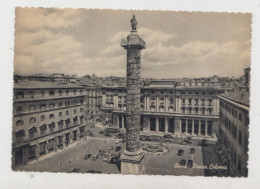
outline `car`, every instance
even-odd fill
[[[98,133],[100,134],[105,134],[105,132],[103,130]]]
[[[105,132],[108,133],[118,133],[120,131],[116,128],[105,128]]]
[[[91,158],[93,159],[91,160],[95,161],[99,158],[99,154],[97,154]]]
[[[105,162],[107,162],[109,157],[104,157],[103,160]]]
[[[120,133],[117,135],[118,140],[119,139],[121,139],[126,137],[124,134]]]
[[[181,159],[179,163],[181,166],[185,166],[186,164],[186,160],[185,159]]]
[[[75,173],[79,172],[80,169],[78,168],[73,168],[71,172]]]
[[[107,157],[109,153],[107,152],[105,152],[104,157]]]
[[[179,141],[178,144],[185,145],[186,145],[188,144],[184,141]]]
[[[90,154],[86,154],[84,157],[85,160],[89,159],[92,155]]]
[[[110,163],[114,163],[112,164],[117,163],[117,160],[119,160],[115,157],[111,157],[111,158],[109,162]]]
[[[115,139],[115,144],[119,144],[120,142],[120,140],[118,138],[116,141]]]
[[[120,151],[121,149],[120,145],[119,147],[118,145],[115,149],[116,152]]]
[[[95,170],[89,170],[85,173],[95,173]]]
[[[195,152],[195,148],[190,148],[190,154],[194,154]]]
[[[88,170],[87,173],[95,173],[93,174],[98,173],[98,174],[103,173],[99,170]]]
[[[188,160],[187,165],[187,167],[192,168],[193,166],[193,161],[192,160]]]
[[[188,144],[192,144],[192,141],[187,139],[184,139],[183,141]]]
[[[178,150],[178,154],[176,155],[181,156],[182,156],[184,152],[184,150],[180,149]]]
[[[111,150],[115,148],[113,146],[109,146],[108,150]]]
[[[207,141],[206,139],[202,139],[204,140],[200,140],[198,143],[199,146],[208,146]]]
[[[162,137],[166,138],[170,138],[169,139],[175,138],[170,134],[166,134]]]
[[[104,136],[112,137],[110,136],[113,136],[109,133],[105,133]]]

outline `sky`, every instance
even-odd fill
[[[89,74],[95,74],[99,76],[126,76],[126,52],[120,45],[121,39],[125,39],[130,33],[131,28],[130,21],[134,13],[136,17],[138,34],[146,43],[146,48],[141,53],[141,76],[156,78],[182,78],[219,76],[238,77],[244,74],[244,69],[250,66],[251,46],[251,14],[243,13],[186,12],[165,11],[115,10],[75,9],[40,8],[16,8],[15,27],[15,41],[14,74],[26,75],[44,73],[54,73],[75,74],[82,76]]]

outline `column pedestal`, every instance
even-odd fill
[[[123,154],[122,154],[120,158],[121,160],[121,174],[125,174],[123,175],[130,174],[139,175],[143,173],[144,173],[144,154],[142,150],[140,150],[137,152],[130,152],[125,150]]]

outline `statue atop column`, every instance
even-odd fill
[[[130,21],[131,22],[132,32],[136,32],[137,28],[137,22],[134,14],[133,17]]]

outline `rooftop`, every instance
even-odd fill
[[[236,91],[232,92],[226,92],[221,94],[220,96],[228,98],[228,99],[238,103],[249,107],[249,99],[250,93],[249,93],[245,91]]]
[[[57,88],[84,88],[80,86],[72,83],[53,82],[34,81],[22,81],[20,82],[14,83],[14,89],[40,89]]]

